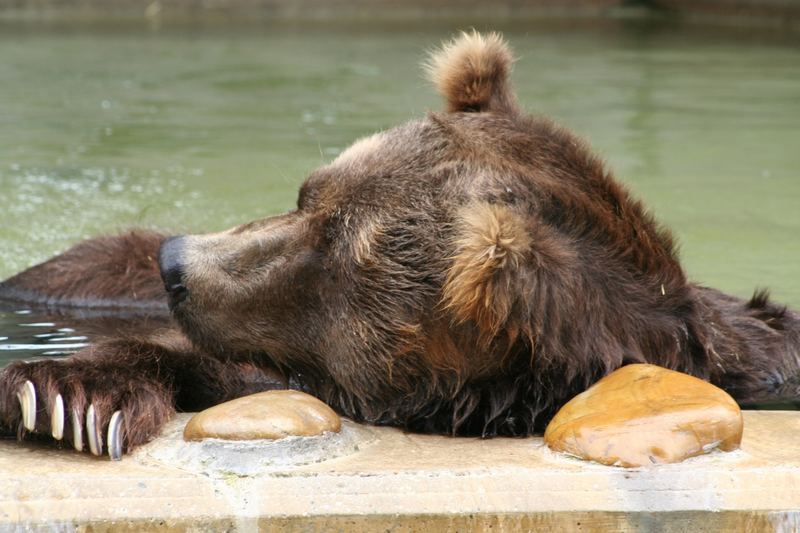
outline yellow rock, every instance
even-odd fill
[[[193,416],[185,427],[183,436],[186,441],[214,438],[232,440],[277,439],[289,436],[315,436],[327,432],[338,432],[341,428],[341,421],[338,415],[328,406],[313,396],[295,390],[274,390],[243,397],[212,407]]]
[[[604,464],[632,467],[661,463],[673,463],[717,449],[729,451],[740,447],[743,428],[741,411],[735,401],[724,391],[700,379],[678,372],[647,364],[633,364],[621,368],[605,377],[564,405],[546,428],[544,440],[551,449]]]

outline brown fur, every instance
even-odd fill
[[[462,33],[459,38],[443,45],[442,49],[431,56],[425,66],[430,79],[447,102],[447,110],[451,112],[471,111],[512,110],[514,105],[513,96],[507,84],[513,60],[511,53],[501,36],[495,33],[483,35],[474,31]]]
[[[161,281],[157,261],[159,248],[164,237],[154,232],[137,230],[115,237],[100,237],[82,242],[55,258],[35,266],[7,280],[0,285],[0,298],[13,299],[61,307],[127,308],[166,309],[163,302],[163,285]]]
[[[195,408],[261,388],[292,386],[315,394],[346,416],[365,422],[403,426],[413,430],[472,435],[526,435],[541,428],[560,405],[610,371],[630,362],[647,362],[689,373],[720,385],[741,401],[800,392],[800,316],[758,294],[749,302],[688,282],[676,255],[672,237],[626,191],[580,139],[547,119],[522,114],[510,89],[511,52],[499,37],[472,33],[446,45],[430,62],[431,76],[446,101],[446,109],[359,142],[333,162],[313,172],[301,187],[296,210],[214,234],[185,236],[162,246],[162,261],[174,262],[166,270],[180,273],[181,298],[171,297],[172,314],[181,332],[106,342],[64,361],[14,365],[0,375],[0,416],[10,428],[20,419],[14,393],[25,378],[44,391],[66,390],[77,406],[94,397],[103,409],[122,408],[129,423],[128,446],[146,441],[173,407]],[[0,292],[54,303],[163,306],[164,296],[157,295],[152,252],[162,237],[133,235],[91,240],[2,284]],[[159,416],[144,419],[145,406],[152,404]]]
[[[514,285],[514,277],[530,248],[530,237],[521,218],[502,206],[485,203],[476,203],[466,206],[457,216],[459,226],[454,246],[456,253],[449,268],[443,290],[444,307],[449,310],[459,322],[473,321],[489,340],[495,337],[502,326],[506,323],[516,299],[521,295]]]

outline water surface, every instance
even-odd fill
[[[470,21],[431,24],[321,24],[279,23],[188,25],[103,24],[74,26],[0,23],[0,279],[40,261],[84,237],[139,226],[174,232],[213,231],[293,207],[298,186],[309,171],[329,160],[356,139],[439,107],[439,100],[421,76],[418,65],[425,52],[457,28],[470,26]],[[747,297],[756,286],[770,288],[777,299],[800,308],[800,49],[795,38],[761,34],[719,33],[620,21],[576,24],[552,21],[499,23],[520,59],[513,76],[521,103],[533,111],[551,115],[588,138],[619,176],[676,233],[690,278]],[[0,360],[65,350],[52,344],[80,344],[81,330],[54,337],[35,337],[71,327],[69,318],[58,317],[54,326],[25,326],[21,324],[54,322],[47,314],[31,318],[12,307],[0,315]]]

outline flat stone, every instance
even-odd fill
[[[223,478],[231,476],[243,477],[254,477],[341,458],[366,449],[376,440],[371,427],[357,424],[344,418],[340,432],[329,431],[316,436],[292,436],[275,439],[227,440],[215,438],[187,441],[183,438],[184,427],[192,415],[182,413],[177,415],[165,426],[160,438],[135,451],[141,462],[161,464],[209,477]]]
[[[185,440],[190,441],[211,438],[233,440],[277,439],[292,436],[316,436],[328,432],[339,432],[341,428],[341,419],[331,408],[316,398],[302,392],[291,390],[274,390],[243,397],[212,407],[193,416],[186,425],[183,434]]]
[[[546,443],[551,449],[584,459],[608,465],[632,467],[663,463],[673,463],[717,449],[727,451],[737,449],[741,442],[743,427],[741,411],[735,401],[724,391],[700,379],[678,372],[647,364],[632,364],[619,369],[605,377],[563,406],[547,427],[544,437]]]

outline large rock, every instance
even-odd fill
[[[662,463],[673,463],[717,449],[728,451],[739,447],[743,428],[741,411],[735,401],[724,391],[704,381],[685,374],[646,364],[632,364],[613,372],[563,406],[547,427],[544,437],[547,444],[551,449],[604,464],[631,467]]]
[[[189,420],[184,430],[184,440],[200,440],[206,438],[214,438],[230,440],[276,439],[290,436],[315,436],[327,432],[338,432],[341,428],[341,419],[329,406],[312,396],[295,390],[274,390],[239,398],[210,408],[197,414]]]

